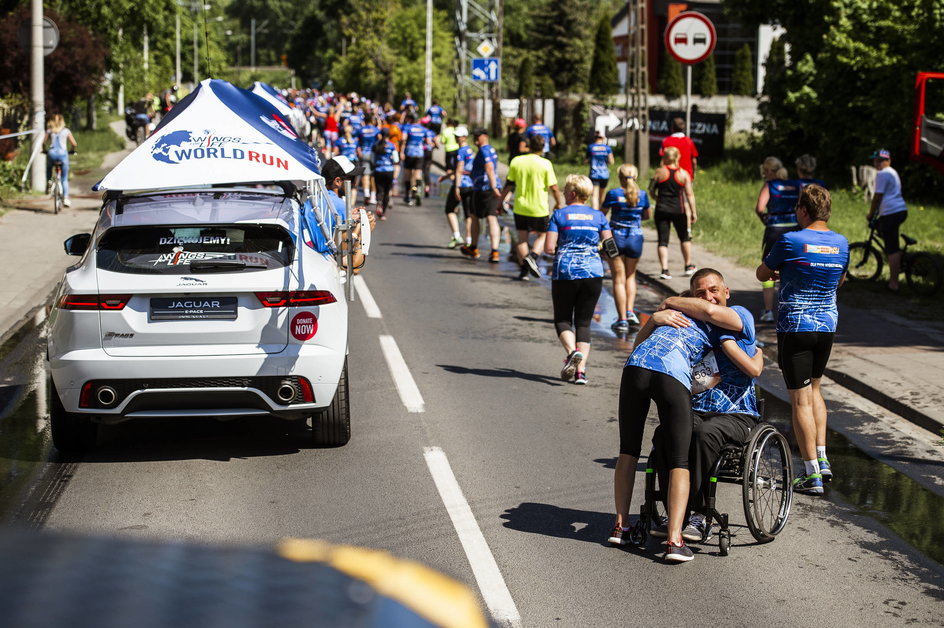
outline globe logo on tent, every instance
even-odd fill
[[[181,147],[184,143],[192,141],[192,136],[190,132],[186,130],[181,130],[169,133],[158,139],[151,151],[151,155],[156,160],[170,164],[177,164],[180,162],[174,159],[171,153],[171,149]]]

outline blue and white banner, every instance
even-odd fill
[[[320,178],[320,162],[314,150],[298,138],[287,117],[265,98],[221,80],[207,79],[165,115],[153,134],[92,188],[96,190],[143,190],[219,184],[282,181],[307,181]]]

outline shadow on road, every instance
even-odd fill
[[[509,378],[514,378],[541,383],[553,386],[563,386],[559,379],[539,374],[525,373],[516,369],[503,368],[499,369],[478,369],[455,365],[445,365],[439,364],[437,366],[450,373],[459,374],[472,374],[486,377]]]

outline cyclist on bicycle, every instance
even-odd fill
[[[44,149],[48,143],[47,164],[47,180],[51,180],[53,169],[55,163],[61,163],[61,177],[64,200],[62,205],[70,207],[68,176],[69,172],[69,145],[74,153],[77,144],[71,132],[66,126],[62,114],[55,114],[47,126],[46,136],[44,142]]]
[[[888,289],[894,293],[900,290],[899,279],[902,255],[899,231],[900,226],[907,218],[907,206],[902,196],[900,178],[896,170],[891,167],[890,152],[886,149],[877,149],[871,156],[874,166],[879,171],[876,175],[875,186],[870,208],[867,217],[870,223],[878,216],[875,226],[882,236],[889,265],[889,278]]]

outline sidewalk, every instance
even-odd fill
[[[58,215],[53,214],[51,199],[46,195],[6,200],[2,208],[7,212],[0,219],[0,266],[7,269],[3,284],[0,288],[0,343],[4,342],[41,306],[48,302],[64,270],[79,259],[65,254],[63,247],[64,240],[74,234],[91,231],[96,223],[101,205],[101,193],[92,192],[90,187],[127,154],[126,150],[107,155],[101,169],[70,179],[70,198],[73,206],[65,209]],[[114,131],[124,138],[124,121],[112,122]]]
[[[937,435],[944,425],[944,321],[913,321],[885,312],[880,305],[868,310],[844,305],[840,289],[838,329],[826,375],[837,383]],[[752,269],[741,268],[729,260],[693,245],[693,259],[699,268],[712,267],[722,272],[731,291],[730,305],[743,305],[757,317],[762,310],[761,289]],[[660,270],[656,255],[656,237],[654,229],[645,228],[645,248],[637,271],[650,283],[675,294],[688,288],[688,278],[683,273],[682,259],[677,240],[673,237],[669,247],[669,261],[673,279],[659,280]],[[757,334],[767,356],[776,362],[776,325],[771,323],[757,323]]]

